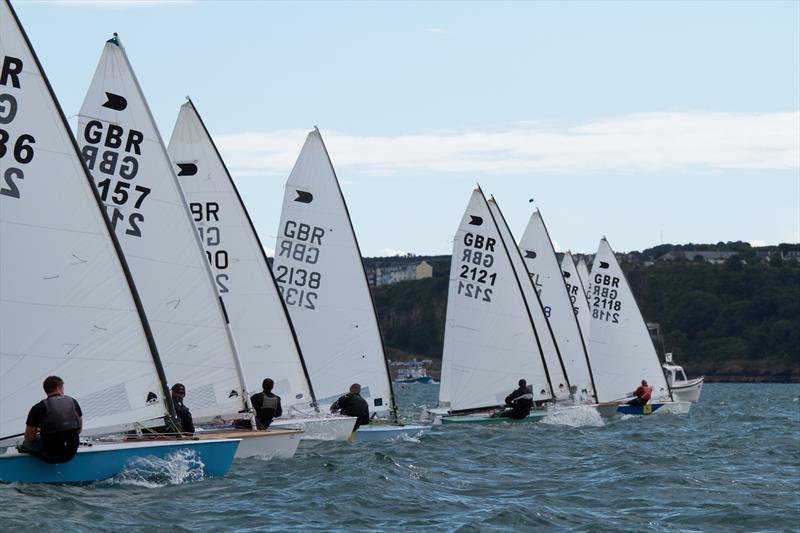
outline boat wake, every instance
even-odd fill
[[[595,408],[588,406],[579,406],[563,409],[554,409],[552,413],[544,417],[541,421],[542,424],[576,427],[601,427],[605,425],[601,416]]]
[[[205,466],[194,450],[181,449],[174,452],[165,458],[160,458],[153,456],[138,457],[130,461],[123,471],[114,477],[109,482],[116,485],[127,485],[148,488],[158,488],[171,485],[179,485],[185,483],[202,480],[205,476]]]

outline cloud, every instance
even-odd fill
[[[751,240],[747,242],[753,247],[762,247],[767,246],[767,244],[765,240],[758,239],[754,240]]]
[[[112,8],[127,8],[152,7],[165,5],[186,4],[191,4],[195,0],[38,0],[33,0],[33,3],[42,3],[67,7],[89,7]]]
[[[385,248],[380,250],[379,254],[382,256],[392,257],[399,256],[403,256],[407,255],[407,252],[399,250],[397,250],[389,248]]]
[[[614,117],[577,125],[557,127],[551,124],[530,124],[505,131],[452,131],[419,133],[395,136],[361,136],[334,131],[322,132],[336,168],[373,175],[388,175],[411,172],[467,174],[593,173],[597,172],[648,173],[669,170],[714,171],[730,169],[800,169],[800,112],[761,113],[659,112]],[[307,131],[256,132],[222,135],[215,138],[235,175],[286,175],[293,165]]]
[[[442,28],[435,27],[433,28],[427,28],[424,30],[428,33],[440,35],[444,35],[449,34],[449,30]]]

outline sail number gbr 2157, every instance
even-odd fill
[[[25,176],[24,172],[25,166],[33,160],[35,139],[32,135],[24,133],[14,136],[6,129],[6,125],[12,125],[18,114],[18,102],[14,95],[0,91],[0,160],[3,160],[2,171],[0,178],[0,194],[8,197],[20,199],[20,182]],[[20,59],[9,56],[4,56],[0,73],[0,87],[7,88],[21,89],[21,75],[23,68],[23,63]]]
[[[473,299],[486,302],[491,302],[493,290],[497,277],[496,272],[491,271],[494,264],[494,247],[496,243],[495,239],[468,232],[463,237],[464,248],[460,259],[458,278],[457,294]]]

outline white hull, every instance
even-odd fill
[[[365,426],[361,426],[355,433],[353,442],[376,442],[396,439],[415,438],[420,436],[431,429],[431,426],[411,425],[393,425],[372,424]]]
[[[674,398],[678,401],[695,402],[699,401],[700,396],[704,381],[704,377],[702,377],[683,382],[678,382],[672,385],[672,393]]]
[[[237,430],[214,431],[205,431],[196,435],[201,439],[237,438],[241,440],[235,455],[235,459],[259,458],[267,460],[278,458],[292,458],[295,454],[301,440],[302,430],[272,430],[265,431]]]
[[[298,418],[278,419],[274,420],[270,426],[271,429],[291,429],[296,428],[304,431],[301,437],[302,440],[328,441],[346,441],[350,438],[356,421],[356,417],[324,417],[314,418],[311,417],[307,418]]]

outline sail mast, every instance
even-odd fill
[[[223,317],[228,341],[234,357],[234,361],[241,385],[244,407],[252,415],[253,411],[247,387],[243,369],[234,337],[233,337],[224,303],[218,294],[217,300]],[[122,56],[129,70],[132,74],[132,79],[138,92],[143,95],[141,86],[116,32],[113,38],[109,41],[118,46],[122,52]],[[183,201],[182,205],[187,217],[191,220],[191,213],[186,200],[171,164],[169,164],[170,175]],[[155,126],[154,131],[163,156],[167,161],[171,161],[159,130]],[[210,263],[205,261],[205,270],[212,287],[215,287],[215,281]],[[156,123],[147,100],[143,98],[143,106],[151,122]],[[203,245],[197,232],[192,232],[199,247],[204,252]]]
[[[367,275],[363,263],[363,257],[354,230],[348,207],[347,207],[335,169],[332,164],[327,148],[317,126],[314,129],[319,137],[328,162],[332,172],[336,186],[342,201],[348,223],[358,254],[364,281],[368,292],[375,322],[380,340],[381,352],[385,366],[390,395],[390,415],[393,420],[397,420],[398,416],[395,398],[388,361],[385,352],[384,340],[380,324],[375,307],[374,300],[370,289]]]
[[[556,397],[555,392],[539,337],[538,331],[536,329],[527,298],[523,289],[517,270],[511,257],[511,252],[503,237],[503,234],[488,202],[478,186],[478,190],[480,191],[494,224],[497,229],[500,240],[506,252],[512,271],[514,274],[520,293],[522,296],[528,318],[536,340],[537,346],[548,383],[550,387],[551,396],[555,402]],[[491,198],[504,224],[508,227],[503,217],[502,213],[493,196]],[[519,254],[516,244],[512,242],[512,244]],[[520,253],[520,261],[522,259]]]
[[[581,346],[588,370],[592,391],[595,401],[597,401],[597,395],[595,387],[594,378],[592,369],[585,340],[578,321],[578,319],[573,310],[572,314],[580,340]],[[539,209],[539,217],[552,253],[552,257],[556,259],[556,253],[546,225]],[[563,295],[566,288],[560,266],[556,261],[556,265],[558,269],[561,285],[558,289],[564,289],[559,292]],[[568,302],[569,300],[569,294],[566,294]],[[556,344],[557,350],[559,346]],[[570,302],[570,309],[572,307]]]
[[[279,291],[270,265],[259,236],[256,230],[249,213],[224,160],[221,155],[215,143],[202,118],[191,99],[187,96],[187,101],[207,137],[214,152],[224,171],[225,177],[230,185],[240,206],[259,249],[260,255],[263,260],[269,275],[269,279],[276,293]],[[316,403],[316,398],[294,325],[289,315],[287,307],[282,297],[278,296],[283,315],[290,330],[293,342],[299,356],[300,362],[313,404],[315,411],[320,412]]]

